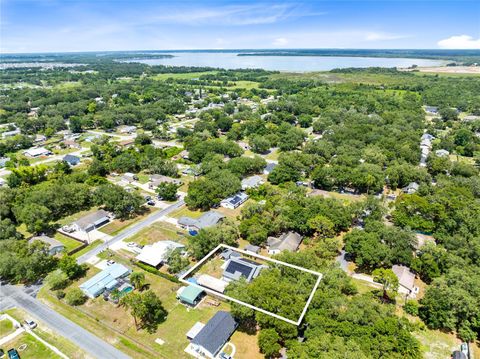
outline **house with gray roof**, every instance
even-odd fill
[[[212,211],[208,211],[198,218],[193,218],[185,216],[180,217],[177,222],[180,227],[187,230],[195,230],[197,231],[201,229],[213,226],[220,222],[225,216],[218,212]]]
[[[268,251],[269,254],[277,254],[283,251],[288,251],[293,252],[297,251],[302,241],[303,237],[299,234],[291,231],[283,234],[279,237],[268,237],[267,241]]]
[[[402,191],[407,194],[412,194],[418,191],[419,188],[419,184],[416,182],[410,182],[409,185],[403,188]]]
[[[440,150],[436,150],[435,153],[437,157],[445,157],[449,156],[450,152],[444,149],[438,149]]]
[[[192,351],[198,354],[198,357],[206,357],[212,359],[216,357],[238,327],[238,323],[234,319],[231,314],[225,311],[218,311],[194,337],[191,341],[191,345]]]
[[[110,222],[111,216],[107,211],[103,210],[99,210],[83,217],[72,223],[71,225],[67,226],[69,229],[73,229],[73,231],[82,231],[87,233],[96,229]]]
[[[80,163],[80,158],[77,156],[69,154],[68,154],[63,157],[63,161],[67,162],[70,166],[74,166]]]
[[[264,182],[263,178],[257,175],[255,175],[243,179],[241,182],[242,190],[245,190],[251,188],[255,188],[259,186],[264,183]]]
[[[397,277],[399,282],[399,293],[406,294],[411,297],[414,298],[419,289],[414,284],[415,274],[411,272],[410,268],[402,265],[393,265],[392,270]]]
[[[31,238],[28,243],[41,242],[47,244],[49,248],[49,255],[54,255],[63,251],[65,248],[64,244],[57,240],[53,238],[49,237],[45,235],[39,235],[41,236],[36,236]]]
[[[266,167],[264,168],[263,173],[266,175],[270,174],[277,165],[276,163],[270,162],[271,163],[267,163]]]

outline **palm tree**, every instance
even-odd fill
[[[130,312],[134,320],[134,322],[136,330],[139,328],[137,319],[142,317],[141,316],[142,304],[141,294],[132,292],[121,298],[120,303],[120,305],[128,309],[130,309]]]
[[[130,276],[130,280],[134,287],[140,291],[145,287],[145,277],[144,273],[138,272],[133,272]]]

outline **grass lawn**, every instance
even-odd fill
[[[175,79],[191,79],[198,78],[203,75],[212,74],[214,74],[218,71],[203,71],[205,72],[200,72],[180,73],[168,73],[158,74],[154,76],[152,76],[152,79],[157,80],[165,80],[170,78]]]
[[[155,243],[155,242],[163,240],[172,240],[176,241],[180,240],[183,236],[179,234],[180,230],[172,224],[164,222],[154,222],[153,224],[146,228],[141,231],[128,240],[142,245]]]
[[[79,251],[74,254],[73,255],[74,258],[77,258],[89,251],[95,248],[103,243],[101,240],[95,240],[95,241],[91,243],[91,244]]]
[[[451,354],[453,350],[459,350],[461,342],[456,338],[454,334],[445,333],[438,330],[432,330],[426,329],[424,330],[420,330],[413,332],[413,335],[420,341],[421,345],[421,350],[425,359],[446,359],[451,358]]]
[[[27,333],[23,333],[16,337],[11,341],[2,346],[7,350],[11,348],[15,348],[19,353],[20,357],[26,359],[30,358],[39,359],[47,359],[62,358],[56,354],[42,343],[38,341],[31,335]],[[25,349],[21,351],[18,348],[23,345],[27,345]]]
[[[236,347],[235,358],[261,359],[263,359],[264,355],[260,353],[258,345],[258,334],[254,335],[250,335],[241,331],[237,330],[232,336],[230,340]]]
[[[366,282],[355,278],[351,278],[352,281],[355,285],[359,293],[362,294],[364,293],[373,291],[378,289],[370,285]]]
[[[78,247],[82,245],[83,244],[79,241],[73,239],[58,232],[56,232],[54,236],[54,238],[64,244],[66,252],[69,252]]]
[[[0,338],[1,338],[15,331],[15,329],[12,322],[10,320],[6,319],[0,321]]]
[[[138,176],[138,182],[142,184],[148,183],[149,182],[149,178],[150,176],[146,174],[142,174],[140,173],[136,175]]]
[[[268,160],[277,161],[280,153],[278,149],[272,149],[269,153],[263,156],[261,156]]]
[[[170,214],[170,217],[177,218],[177,219],[183,216],[187,216],[193,218],[198,218],[204,214],[206,212],[202,212],[198,210],[194,211],[191,210],[186,207],[183,207],[175,211]]]
[[[235,81],[233,86],[228,86],[229,89],[235,89],[239,88],[248,89],[258,88],[260,83],[253,81],[239,80],[241,81]],[[231,81],[229,84],[233,84]]]
[[[41,322],[37,322],[38,326],[34,330],[37,335],[41,338],[57,348],[66,355],[70,358],[75,359],[82,359],[87,358],[87,354],[79,348],[74,344],[63,337],[59,335],[54,331],[45,325]],[[17,308],[7,310],[7,313],[20,322],[23,322],[26,318],[30,318],[28,314],[22,310]]]
[[[141,220],[158,210],[157,208],[145,207],[145,211],[142,214],[130,219],[125,220],[115,219],[105,226],[102,227],[98,230],[109,235],[114,235],[118,233],[125,228],[134,223]]]

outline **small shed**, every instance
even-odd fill
[[[196,306],[200,301],[205,292],[200,288],[196,286],[192,285],[191,285],[187,287],[183,287],[183,290],[179,293],[178,294],[178,298],[181,302],[192,306]]]

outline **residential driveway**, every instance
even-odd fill
[[[0,299],[1,307],[19,307],[26,311],[33,317],[45,323],[52,329],[91,355],[95,358],[108,359],[129,359],[127,355],[89,332],[56,312],[36,299],[23,292],[21,287],[9,285],[0,286]]]
[[[166,208],[162,210],[156,212],[147,217],[141,221],[136,223],[122,231],[117,235],[88,252],[78,258],[77,262],[81,264],[86,262],[92,257],[97,255],[114,244],[127,238],[131,237],[143,229],[165,216],[181,207],[185,204],[184,199],[178,201]]]

